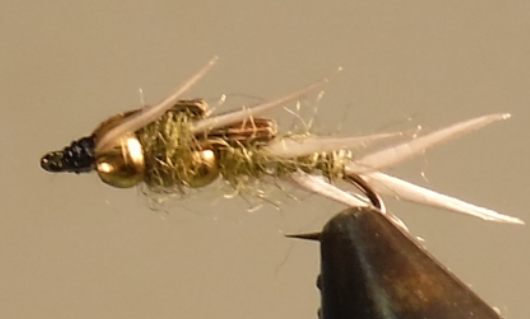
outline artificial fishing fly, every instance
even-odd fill
[[[298,100],[326,83],[325,79],[277,99],[239,110],[213,116],[203,100],[182,100],[181,96],[208,72],[218,59],[214,58],[159,104],[118,114],[100,124],[90,136],[81,138],[62,150],[48,153],[41,160],[41,167],[50,172],[66,172],[81,173],[96,171],[102,181],[114,187],[125,188],[143,184],[156,193],[184,192],[185,188],[198,188],[206,186],[221,177],[237,191],[250,181],[271,177],[286,181],[305,189],[354,207],[374,206],[383,211],[385,207],[379,195],[395,196],[405,200],[475,216],[486,220],[517,224],[524,224],[521,220],[432,191],[380,172],[422,152],[427,148],[454,138],[492,123],[509,118],[510,114],[491,114],[459,123],[356,159],[350,150],[397,135],[389,133],[346,138],[285,134],[278,134],[276,123],[270,119],[259,117],[262,113]],[[336,187],[333,182],[339,180],[345,180],[356,186],[366,197],[361,197]]]

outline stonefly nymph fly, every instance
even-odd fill
[[[403,143],[357,158],[353,156],[351,149],[387,138],[396,134],[377,134],[365,136],[340,138],[308,135],[279,134],[274,120],[258,117],[265,112],[297,100],[327,83],[325,79],[279,98],[239,110],[213,116],[203,100],[182,100],[183,94],[205,75],[216,62],[215,57],[159,104],[118,114],[101,123],[90,136],[81,138],[62,150],[48,153],[40,159],[42,168],[50,172],[67,172],[80,173],[96,171],[102,181],[114,187],[127,188],[144,183],[151,191],[164,193],[182,192],[187,188],[200,188],[208,185],[220,177],[227,181],[237,191],[252,181],[270,177],[289,182],[302,188],[354,207],[372,205],[384,211],[385,207],[379,195],[395,196],[401,199],[475,216],[486,220],[518,224],[524,224],[521,220],[438,193],[380,172],[422,152],[427,148],[495,122],[509,118],[510,114],[492,114],[464,121]],[[356,195],[336,187],[333,182],[339,180],[346,180],[356,186],[366,197]]]

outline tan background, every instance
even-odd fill
[[[248,215],[243,201],[213,201],[221,195],[208,188],[199,199],[173,203],[168,214],[151,212],[136,191],[113,190],[99,182],[96,176],[53,176],[40,170],[38,161],[43,152],[60,148],[88,132],[109,115],[139,106],[138,88],[143,88],[148,102],[156,102],[210,58],[219,54],[221,63],[193,90],[192,96],[215,98],[224,93],[243,93],[269,99],[309,83],[341,65],[345,70],[330,83],[318,115],[321,125],[335,131],[338,124],[348,124],[342,130],[353,134],[374,132],[386,126],[401,128],[422,124],[431,129],[479,115],[494,112],[513,112],[514,118],[429,152],[426,156],[392,171],[396,175],[530,221],[528,210],[530,86],[530,1],[259,1],[172,1],[151,1],[3,1],[0,5],[0,123],[2,204],[0,214],[0,318],[315,318],[320,298],[314,285],[318,267],[317,245],[286,240],[281,233],[316,229],[342,206],[313,196],[299,205],[291,201],[279,212],[269,207]],[[527,318],[530,308],[529,227],[504,226],[390,200],[389,208],[407,222],[414,234],[425,238],[429,249],[509,319]],[[426,172],[429,182],[422,180],[421,171]]]

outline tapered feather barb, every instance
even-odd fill
[[[481,128],[492,123],[510,118],[510,114],[491,114],[458,123],[431,133],[403,143],[365,156],[349,164],[346,169],[351,172],[360,173],[370,171],[375,171],[394,166],[404,161],[421,153],[428,148],[453,139]]]
[[[206,131],[211,130],[241,121],[246,121],[258,115],[275,108],[284,106],[289,103],[303,98],[307,94],[317,89],[329,81],[327,77],[304,88],[298,90],[294,92],[270,101],[265,102],[242,110],[232,112],[225,114],[219,115],[196,122],[191,129],[192,133],[197,134]],[[337,72],[341,71],[340,67]]]
[[[204,76],[218,61],[218,57],[214,57],[196,73],[180,86],[168,97],[158,104],[151,106],[144,107],[140,112],[130,116],[119,125],[109,131],[101,138],[96,146],[96,150],[102,150],[114,141],[118,139],[125,134],[129,132],[134,132],[157,120],[159,118],[176,104],[185,92],[186,92]]]
[[[370,204],[363,198],[358,197],[339,188],[329,183],[321,176],[317,176],[305,173],[299,170],[290,176],[291,181],[309,191],[316,193],[352,207],[366,207]]]
[[[275,140],[263,147],[263,151],[275,156],[286,158],[301,157],[320,152],[329,152],[342,149],[351,150],[363,146],[367,146],[378,141],[403,135],[400,133],[383,133],[365,136],[353,137],[344,137],[340,138],[334,137],[308,136],[300,136],[288,137]]]
[[[400,199],[409,201],[424,205],[442,208],[451,211],[465,214],[477,217],[484,220],[497,222],[524,225],[523,221],[515,217],[500,214],[492,210],[465,202],[456,198],[441,194],[388,175],[380,172],[373,172],[360,175],[378,192],[385,195],[398,197]]]

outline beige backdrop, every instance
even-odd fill
[[[282,233],[315,230],[342,206],[312,195],[300,203],[288,201],[280,212],[270,207],[247,214],[245,202],[220,200],[221,194],[214,186],[188,200],[172,201],[167,213],[154,213],[134,190],[114,190],[100,183],[97,176],[51,175],[41,170],[37,161],[44,152],[61,147],[89,132],[106,116],[141,105],[137,89],[142,88],[148,103],[157,102],[212,56],[220,55],[219,65],[188,95],[215,99],[224,93],[240,93],[268,99],[308,84],[342,65],[345,70],[329,83],[317,117],[320,127],[353,134],[414,127],[420,123],[428,130],[475,116],[495,112],[512,112],[513,118],[428,152],[425,156],[393,170],[392,174],[530,221],[528,207],[530,90],[530,2],[522,1],[154,1],[3,1],[0,5],[0,121],[2,201],[0,215],[0,318],[315,318],[320,299],[314,284],[319,267],[317,245],[284,239]],[[529,227],[506,226],[390,200],[389,208],[406,221],[415,235],[425,238],[428,249],[509,319],[526,319],[530,310]],[[278,118],[291,116],[280,112]]]

